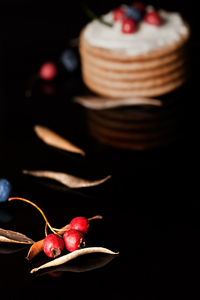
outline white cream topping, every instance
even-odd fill
[[[144,54],[150,51],[160,49],[172,44],[177,41],[181,40],[183,36],[187,34],[188,29],[179,13],[172,12],[168,12],[160,9],[159,13],[163,21],[162,25],[158,26],[154,26],[142,21],[139,24],[137,32],[129,34],[122,33],[121,28],[121,22],[113,22],[113,16],[112,12],[107,14],[102,17],[104,20],[113,24],[113,26],[109,27],[103,24],[96,20],[94,20],[87,25],[84,34],[84,36],[88,43],[92,45],[114,51],[120,51],[128,55],[133,55]]]

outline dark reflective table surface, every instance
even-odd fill
[[[196,293],[199,279],[199,233],[200,225],[199,220],[198,171],[197,125],[198,81],[197,77],[199,64],[198,52],[199,48],[198,40],[193,37],[192,44],[192,75],[189,81],[187,92],[183,98],[184,114],[183,134],[180,140],[162,148],[148,151],[131,151],[113,148],[102,144],[94,139],[88,130],[85,110],[77,104],[73,103],[72,97],[84,89],[79,71],[72,74],[65,72],[59,61],[59,55],[66,46],[66,40],[75,37],[86,20],[82,18],[76,26],[70,17],[74,30],[68,27],[64,11],[60,12],[59,2],[53,6],[45,1],[41,4],[27,3],[21,1],[17,4],[2,1],[2,6],[1,51],[1,73],[0,163],[0,178],[7,178],[12,184],[12,196],[24,197],[38,204],[43,210],[53,226],[59,228],[68,223],[75,216],[82,215],[90,217],[101,213],[103,219],[92,223],[87,239],[87,246],[102,246],[121,253],[115,257],[99,256],[93,255],[57,269],[40,273],[30,274],[30,270],[46,261],[44,254],[40,254],[31,261],[25,259],[29,247],[21,247],[0,242],[0,299],[116,299],[148,299],[179,298],[185,295],[191,298]],[[44,237],[44,221],[38,211],[24,202],[0,203],[0,228],[14,230],[25,234],[34,240],[38,240]],[[63,186],[53,181],[30,177],[22,173],[23,169],[48,170],[64,172],[88,179],[98,179],[111,174],[112,178],[100,186],[75,190]],[[68,153],[46,145],[36,137],[32,127],[36,124],[47,126],[85,150],[86,156]],[[55,82],[47,85],[39,81],[34,85],[31,98],[25,98],[25,91],[33,74],[45,60],[53,60],[59,65],[59,76]],[[186,1],[182,8],[195,25],[187,9],[189,5]],[[71,4],[71,10],[81,15],[75,4]],[[99,10],[103,10],[103,4],[96,3]],[[107,3],[108,8],[114,6],[113,1]],[[51,21],[55,12],[55,22]],[[67,8],[63,1],[61,7]]]

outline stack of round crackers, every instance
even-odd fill
[[[115,98],[128,97],[153,97],[163,95],[172,91],[183,85],[187,77],[187,47],[186,47],[189,36],[189,28],[188,30],[188,34],[184,35],[180,41],[175,42],[171,45],[158,50],[151,51],[145,54],[134,56],[127,55],[123,53],[111,51],[103,48],[99,48],[88,43],[84,37],[84,29],[81,34],[80,39],[80,50],[82,66],[82,73],[83,79],[87,87],[94,92],[102,96]]]
[[[106,98],[121,99],[154,99],[162,101],[162,106],[158,107],[141,105],[117,108],[96,110],[90,109],[87,110],[88,124],[91,134],[99,141],[105,144],[120,148],[139,150],[150,149],[162,146],[168,145],[179,137],[181,133],[181,129],[180,125],[183,118],[182,112],[183,108],[181,98],[182,96],[180,91],[184,91],[184,85],[188,76],[188,42],[190,35],[190,29],[188,25],[178,14],[162,12],[162,16],[167,16],[160,27],[152,29],[143,23],[133,37],[127,38],[119,32],[119,26],[115,24],[113,29],[107,29],[99,25],[96,20],[92,22],[83,29],[80,35],[80,45],[79,47],[81,59],[83,81],[89,90],[100,96],[102,103]],[[107,16],[112,19],[112,15],[108,14]]]

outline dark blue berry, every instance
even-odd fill
[[[67,50],[63,51],[60,58],[61,62],[67,71],[72,72],[73,72],[77,69],[78,65],[78,60],[73,50],[69,49],[65,49]]]
[[[141,21],[142,19],[142,14],[140,10],[134,7],[129,7],[126,9],[126,13],[125,13],[127,18],[130,18],[136,21],[137,22]]]
[[[10,195],[11,189],[11,185],[9,181],[5,179],[0,179],[0,202],[4,202],[7,201]]]

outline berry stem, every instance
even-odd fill
[[[89,218],[88,217],[88,221],[97,220],[98,219],[102,219],[104,218],[100,215],[96,215],[96,216]]]
[[[24,198],[16,197],[11,197],[13,198],[9,198],[8,201],[18,200],[21,201],[28,203],[35,207],[42,215],[46,223],[45,226],[45,235],[47,235],[47,226],[49,227],[51,231],[55,234],[57,234],[52,227],[48,221],[43,211],[34,203],[29,200],[28,200]]]
[[[112,27],[113,25],[113,24],[104,20],[100,17],[95,14],[92,10],[85,5],[83,5],[83,9],[89,18],[93,19],[91,20],[95,19],[101,23],[109,27]]]
[[[57,228],[53,228],[53,230],[59,232],[56,234],[61,234],[70,228],[68,228],[69,226],[69,224],[65,226],[64,227],[59,229]],[[103,216],[99,215],[95,215],[97,216],[94,216],[90,218],[88,218],[88,220],[89,222],[94,220],[103,219]]]
[[[47,236],[48,235],[47,230],[47,226],[48,226],[46,221],[45,226],[45,236]]]

